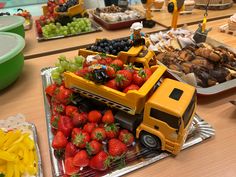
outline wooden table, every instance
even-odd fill
[[[179,15],[178,22],[178,26],[182,26],[185,24],[195,24],[203,21],[204,10],[196,9],[195,8],[192,12],[192,14],[189,14]],[[156,22],[166,27],[171,27],[172,15],[170,12],[169,14],[165,8],[163,8],[165,9],[158,12],[157,10],[156,12],[154,11],[152,12],[153,18]],[[208,21],[224,18],[228,17],[235,13],[236,13],[236,4],[234,4],[233,7],[230,8],[225,10],[209,10],[208,13]],[[141,10],[143,10],[143,7],[139,5],[136,7]]]
[[[211,30],[208,34],[208,36],[219,41],[221,41],[221,42],[231,46],[232,47],[236,48],[236,36],[234,36],[230,34],[224,33],[219,31],[219,27],[222,25],[227,24],[228,20],[228,18],[224,18],[224,19],[217,20],[215,21],[207,22],[207,28],[212,28],[212,32]],[[195,31],[198,27],[198,25],[192,25],[187,27],[189,28],[188,29],[192,30],[190,31]]]
[[[26,31],[26,46],[23,52],[24,52],[25,59],[33,58],[43,56],[60,52],[70,51],[71,50],[75,50],[83,46],[94,43],[97,38],[101,38],[116,39],[124,37],[128,37],[131,33],[129,28],[127,28],[119,30],[111,31],[104,29],[102,31],[93,33],[66,38],[59,39],[41,42],[37,42],[36,30],[35,23],[30,31]],[[165,27],[158,25],[157,25],[153,28],[145,28],[144,27],[143,32],[148,33],[152,32],[156,32],[167,29]]]
[[[189,177],[203,176],[212,177],[229,177],[236,176],[235,165],[236,167],[236,145],[235,141],[236,129],[236,107],[229,103],[230,100],[236,100],[236,89],[235,89],[213,96],[205,96],[199,98],[197,113],[214,127],[216,131],[216,136],[212,139],[181,152],[177,157],[170,157],[126,175],[130,177],[143,177],[144,173],[147,177],[151,176],[159,177],[174,177],[178,176]],[[45,114],[44,109],[42,84],[40,74],[41,68],[50,66],[54,66],[54,64],[60,54],[55,54],[25,61],[24,69],[19,79],[14,84],[4,91],[0,92],[0,119],[19,113],[25,114],[27,121],[33,122],[36,125],[39,137],[39,144],[43,162],[44,175],[48,177],[52,176],[51,169],[46,127]],[[66,56],[71,57],[77,55],[77,50],[64,53]]]

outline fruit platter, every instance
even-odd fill
[[[208,37],[205,43],[196,44],[192,38],[193,36],[193,32],[186,30],[182,29],[178,29],[175,31],[170,31],[151,34],[150,37],[152,44],[149,49],[155,51],[157,61],[167,66],[172,76],[179,80],[187,82],[192,85],[196,87],[199,94],[205,95],[209,95],[218,93],[235,87],[236,83],[236,51],[228,46],[215,40]]]
[[[43,175],[41,158],[37,140],[37,134],[35,125],[31,123],[25,122],[25,117],[21,114],[16,114],[18,115],[11,116],[3,120],[0,120],[0,134],[1,138],[0,157],[0,163],[1,161],[0,170],[0,175],[7,176],[27,176],[42,177]]]
[[[64,56],[60,56],[54,67],[45,68],[41,70],[42,81],[43,85],[45,109],[48,132],[48,138],[53,169],[53,176],[73,175],[88,176],[120,176],[155,162],[178,152],[167,148],[166,151],[162,151],[153,144],[153,149],[147,148],[145,138],[137,139],[138,135],[137,130],[135,135],[137,120],[140,125],[140,119],[134,115],[140,112],[147,101],[146,96],[152,94],[154,86],[165,71],[165,67],[159,65],[149,69],[138,69],[130,65],[124,65],[124,62],[118,58],[112,58],[102,55],[90,55],[85,58],[82,56],[77,56],[73,59],[69,59]],[[213,136],[215,131],[211,126],[192,111],[192,116],[184,134],[188,132],[184,138],[185,141],[181,149],[184,149],[199,143]],[[191,100],[190,107],[194,108],[193,104],[194,96],[186,100]],[[193,88],[185,84],[187,90]],[[184,84],[177,81],[172,81],[181,85]],[[163,85],[168,82],[164,78]],[[139,103],[136,107],[134,103]],[[183,131],[181,128],[177,131]],[[146,136],[141,133],[140,136]],[[96,93],[99,92],[100,96]]]
[[[108,6],[104,8],[96,8],[95,10],[91,11],[93,17],[96,22],[97,22],[105,28],[109,30],[113,30],[118,29],[130,27],[132,24],[132,23],[144,20],[145,18],[145,14],[137,9],[133,8],[124,9],[119,7],[120,6],[111,5],[113,6]]]
[[[78,1],[70,0],[68,0],[68,1],[56,3],[56,1],[48,1],[47,6],[43,6],[44,13],[45,14],[41,16],[34,22],[36,23],[37,39],[39,41],[43,41],[68,37],[90,33],[101,31],[102,29],[99,25],[92,20],[88,18],[87,14],[82,5],[84,4],[77,4]],[[75,11],[77,12],[69,13],[69,9],[78,7],[79,5],[80,9]]]
[[[33,22],[32,16],[29,11],[21,9],[17,9],[17,13],[13,15],[20,16],[21,16],[25,18],[24,27],[25,30],[30,30],[32,28]]]

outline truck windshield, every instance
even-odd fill
[[[187,126],[190,119],[194,110],[195,106],[195,94],[192,99],[185,112],[183,116],[184,126],[185,128]]]
[[[169,114],[153,108],[151,108],[150,116],[158,120],[162,121],[166,123],[171,127],[177,129],[179,129],[179,118],[175,116]]]

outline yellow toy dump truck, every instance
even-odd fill
[[[64,75],[65,86],[79,92],[81,96],[84,96],[104,103],[109,106],[118,110],[115,114],[115,117],[118,123],[120,123],[121,127],[125,128],[136,133],[136,138],[138,138],[142,144],[149,148],[159,150],[165,150],[175,155],[180,151],[188,133],[189,128],[192,123],[193,117],[195,113],[196,97],[195,88],[189,85],[177,81],[162,77],[166,70],[166,67],[157,65],[150,69],[154,72],[149,79],[145,82],[139,90],[131,90],[126,93],[121,92],[105,86],[96,84],[92,81],[87,80],[70,72],[65,72]]]
[[[122,59],[124,63],[131,63],[135,66],[139,68],[148,68],[151,66],[156,64],[154,57],[155,55],[156,54],[152,51],[145,48],[147,47],[143,46],[132,46],[127,52],[123,51],[119,52],[118,56],[107,54],[108,57],[114,58],[118,58]],[[89,55],[95,55],[100,53],[89,50],[83,49],[79,49],[78,55],[80,55],[84,57],[86,57]]]

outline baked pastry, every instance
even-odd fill
[[[228,23],[228,29],[234,31],[236,31],[236,12],[234,15],[229,18]]]
[[[184,4],[185,8],[185,11],[192,11],[194,9],[195,5],[195,1],[193,0],[185,0]]]
[[[162,8],[164,4],[164,0],[155,0],[153,3],[154,8],[157,9],[162,9]]]

